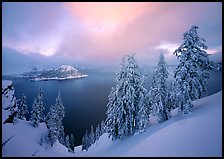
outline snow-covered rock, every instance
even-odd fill
[[[8,80],[3,80],[2,83],[2,105],[3,109],[7,109],[15,104],[16,98],[14,96],[14,91],[15,91],[12,85],[12,81]]]
[[[78,70],[71,66],[67,65],[63,65],[58,68],[54,70],[57,70],[63,72],[71,71],[75,71],[78,72]]]

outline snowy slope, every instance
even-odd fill
[[[161,124],[157,124],[155,120],[151,120],[149,125],[151,125],[144,133],[129,137],[123,140],[113,142],[107,138],[108,134],[102,135],[99,141],[90,147],[89,151],[85,152],[76,152],[75,156],[201,156],[222,156],[222,91],[221,91],[213,95],[199,100],[194,102],[195,107],[193,111],[190,115],[184,115],[178,114],[176,109],[172,113],[173,117],[167,121]]]
[[[64,156],[65,154],[68,156],[71,154],[67,153],[67,148],[58,142],[52,147],[45,143],[41,146],[40,147],[40,142],[41,136],[47,132],[47,129],[46,124],[41,123],[37,128],[33,127],[29,121],[21,120],[17,118],[14,119],[15,124],[10,123],[3,124],[3,123],[7,118],[10,113],[9,111],[4,109],[6,106],[10,105],[11,100],[14,94],[14,89],[10,87],[12,87],[12,81],[2,81],[2,90],[8,94],[2,94],[2,107],[3,105],[2,114],[2,146],[2,156],[6,157],[7,156],[11,156],[9,157],[16,156],[21,156],[19,157],[26,156]]]
[[[177,109],[172,111],[172,118],[162,124],[158,124],[155,119],[150,119],[149,127],[145,132],[128,137],[122,140],[111,141],[106,133],[100,137],[98,141],[90,147],[88,151],[81,151],[81,146],[76,146],[74,154],[68,152],[65,147],[57,142],[53,147],[51,147],[45,143],[42,147],[39,143],[42,134],[46,133],[47,129],[45,124],[40,124],[40,126],[36,128],[33,127],[29,121],[25,121],[18,119],[15,120],[15,124],[6,124],[2,125],[2,144],[11,137],[12,137],[2,148],[2,156],[66,156],[70,157],[74,156],[202,156],[222,156],[222,91],[221,91],[213,95],[194,102],[195,107],[192,113],[188,115],[182,115],[177,113]],[[2,112],[2,124],[7,117],[9,113],[3,109]]]

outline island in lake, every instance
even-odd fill
[[[24,77],[31,78],[29,79],[33,81],[48,80],[61,80],[74,79],[79,78],[86,77],[89,75],[79,72],[78,70],[71,66],[67,65],[63,65],[55,69],[45,70],[40,71],[34,70],[30,71],[32,72],[27,72],[20,75],[20,77]]]

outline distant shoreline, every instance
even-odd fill
[[[34,81],[41,81],[56,80],[61,80],[59,81],[63,80],[76,79],[80,78],[87,77],[89,76],[85,74],[85,75],[76,76],[64,77],[60,77],[62,78],[58,77],[46,78],[42,77],[44,78],[37,78],[37,77],[29,80]]]

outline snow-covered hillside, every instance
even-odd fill
[[[215,94],[193,102],[195,106],[192,113],[188,115],[179,114],[176,109],[172,111],[172,118],[162,124],[158,124],[155,119],[151,118],[146,131],[140,134],[136,134],[133,136],[127,137],[122,140],[117,140],[113,141],[109,138],[107,133],[103,134],[98,141],[91,146],[88,151],[81,151],[81,146],[75,147],[75,153],[68,153],[67,149],[57,141],[57,143],[52,147],[46,144],[40,145],[40,141],[41,135],[47,131],[46,125],[41,123],[39,127],[34,128],[29,121],[19,120],[21,119],[15,119],[15,124],[3,124],[9,113],[7,110],[2,109],[2,146],[2,156],[65,156],[69,157],[76,156],[201,156],[222,156],[222,91]],[[3,80],[2,87],[7,88],[7,83],[11,85],[11,82],[4,82]],[[10,96],[2,96],[2,99],[11,98]],[[3,107],[4,109],[4,103],[2,103]]]
[[[15,102],[14,91],[12,81],[7,80],[3,80],[5,81],[2,81],[2,92],[5,92],[5,94],[2,93],[2,156],[16,156],[20,157],[25,156],[65,156],[63,155],[69,156],[70,154],[66,152],[68,151],[66,147],[62,145],[57,141],[53,147],[50,147],[48,144],[44,143],[42,147],[40,144],[40,140],[43,133],[44,135],[47,131],[47,129],[46,124],[42,123],[36,128],[31,125],[31,122],[23,120],[16,118],[14,120],[14,124],[10,123],[3,124],[10,114],[9,110],[5,110],[5,108],[7,108],[12,105],[12,101]]]
[[[197,101],[193,102],[195,106],[192,113],[188,115],[182,115],[177,113],[177,109],[173,110],[172,113],[173,117],[167,121],[161,124],[159,124],[152,119],[150,121],[149,126],[146,132],[140,134],[136,134],[123,140],[113,141],[107,138],[108,134],[102,135],[99,141],[90,147],[90,149],[86,152],[79,152],[76,149],[76,156],[196,156],[200,157],[205,156],[222,156],[222,91],[215,94]]]

